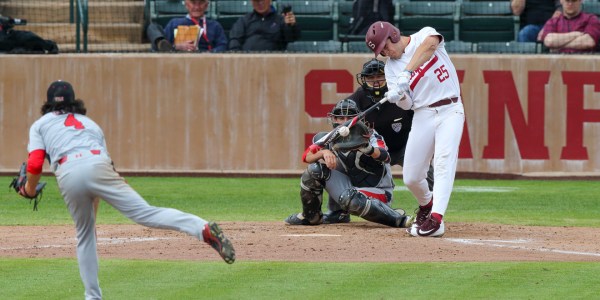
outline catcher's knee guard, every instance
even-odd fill
[[[326,180],[328,180],[331,175],[331,172],[327,166],[321,163],[316,162],[318,163],[313,163],[309,164],[305,173],[309,175],[312,180],[316,181],[322,186]]]
[[[300,195],[303,207],[303,216],[312,224],[317,224],[321,223],[322,217],[322,213],[321,209],[322,203],[322,197],[325,181],[330,177],[330,170],[325,166],[319,163],[311,163],[301,177],[301,188]]]
[[[347,210],[350,214],[359,216],[369,221],[393,227],[406,227],[409,217],[391,208],[379,200],[370,198],[360,192],[354,188],[352,188],[343,192],[340,198],[339,202],[343,209]]]

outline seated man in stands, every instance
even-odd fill
[[[227,38],[224,30],[221,24],[215,20],[207,19],[205,12],[208,10],[209,0],[185,0],[184,3],[189,15],[185,17],[171,19],[164,29],[159,25],[155,23],[150,24],[147,30],[148,37],[152,43],[152,49],[156,51],[165,52],[169,52],[175,50],[189,52],[223,52],[227,50]]]
[[[545,24],[542,30],[541,39],[546,47],[550,48],[551,52],[568,53],[587,53],[597,51],[600,37],[600,23],[597,16],[593,14],[582,12],[582,0],[560,0],[564,12],[559,17],[549,19]]]
[[[253,11],[239,18],[232,27],[229,33],[229,50],[236,51],[284,51],[288,43],[296,41],[300,36],[300,29],[296,24],[296,20],[293,11],[282,10],[282,14],[278,13],[272,4],[272,0],[252,0]]]
[[[394,22],[395,7],[392,0],[380,0],[376,1],[370,0],[355,0],[353,6],[352,17],[348,34],[353,35],[365,35],[369,26],[377,21],[386,21],[392,23]]]
[[[560,2],[559,0],[550,1],[548,0],[511,0],[511,8],[514,15],[519,16],[520,22],[520,28],[517,39],[518,42],[535,42],[538,40],[538,36],[546,21],[553,17],[557,17],[562,14]]]

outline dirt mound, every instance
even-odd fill
[[[446,233],[443,238],[412,238],[402,229],[391,228],[372,223],[354,221],[348,224],[312,226],[290,226],[280,222],[223,222],[219,224],[235,246],[238,260],[267,261],[398,262],[453,261],[600,261],[600,228],[511,226],[494,224],[446,223]],[[178,232],[148,228],[138,225],[99,225],[97,229],[98,239],[98,251],[101,258],[123,258],[171,260],[221,260],[211,248],[194,238]],[[75,257],[76,240],[73,226],[0,226],[0,257],[27,257],[44,258]]]

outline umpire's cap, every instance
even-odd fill
[[[59,80],[52,83],[49,87],[47,91],[47,102],[62,103],[60,102],[69,103],[73,103],[75,100],[75,96],[74,91],[72,85],[68,82]]]

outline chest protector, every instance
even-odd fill
[[[358,151],[352,151],[344,152],[338,151],[337,153],[339,162],[341,162],[346,174],[350,179],[353,186],[358,187],[376,187],[379,183],[385,174],[386,170],[383,162],[377,161],[371,157]]]

